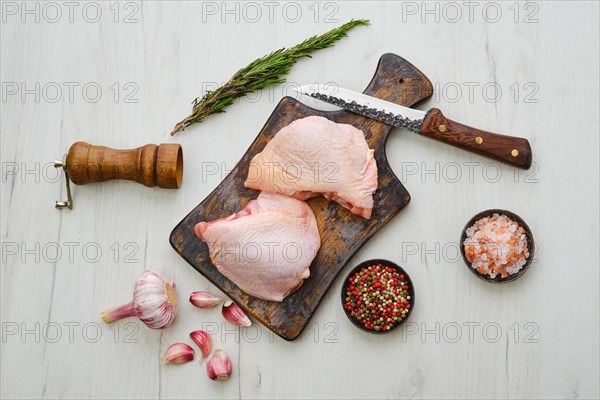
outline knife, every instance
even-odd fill
[[[321,85],[305,85],[294,88],[297,92],[378,121],[397,127],[404,128],[427,137],[491,158],[525,169],[529,169],[532,162],[532,150],[527,139],[498,134],[470,127],[451,120],[444,116],[438,108],[432,108],[427,111],[416,110],[360,93],[342,88],[336,88],[335,93],[331,95],[327,94],[332,92],[329,87]]]

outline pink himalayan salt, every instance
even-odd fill
[[[504,278],[517,273],[524,266],[529,255],[527,240],[524,229],[505,215],[495,213],[490,217],[485,217],[475,222],[475,224],[466,230],[467,237],[463,243],[467,260],[471,263],[471,267],[483,275],[487,275],[492,279],[499,275]]]

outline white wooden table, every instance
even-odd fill
[[[1,398],[595,398],[599,397],[598,132],[599,4],[592,2],[488,3],[356,2],[236,3],[206,2],[54,2],[2,2],[1,53],[2,109],[1,134],[2,177],[1,218],[2,256],[1,281]],[[297,83],[331,82],[359,91],[370,81],[379,57],[386,52],[398,53],[419,67],[434,82],[436,94],[424,107],[440,106],[450,118],[490,130],[527,137],[533,146],[535,167],[523,172],[406,132],[395,131],[386,146],[391,166],[412,195],[412,202],[357,253],[344,272],[362,260],[378,257],[391,259],[408,269],[417,289],[417,305],[406,328],[387,336],[362,334],[345,318],[339,299],[341,278],[330,289],[304,333],[296,342],[283,341],[258,324],[243,333],[223,325],[219,309],[202,312],[186,302],[192,290],[218,291],[174,252],[168,242],[170,230],[221,181],[252,141],[286,90],[283,86],[257,94],[171,139],[167,132],[190,111],[190,100],[225,80],[240,67],[273,49],[292,45],[313,34],[322,33],[353,18],[369,18],[373,26],[352,31],[349,38],[296,64],[288,80]],[[182,143],[185,159],[184,183],[180,191],[149,189],[135,183],[115,182],[74,188],[74,210],[54,210],[54,201],[65,197],[62,177],[51,166],[77,139],[118,148],[165,142]],[[510,285],[491,285],[474,278],[457,254],[459,233],[468,219],[481,210],[498,207],[518,213],[529,223],[538,245],[536,261],[522,279]],[[106,327],[99,318],[101,309],[128,301],[136,278],[148,267],[162,270],[177,283],[180,309],[175,325],[161,333],[131,319]],[[197,361],[183,366],[162,366],[159,355],[174,341],[189,341],[189,331],[202,328],[214,332],[214,344],[230,353],[235,372],[227,383],[211,382]]]

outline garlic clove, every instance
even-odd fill
[[[224,351],[217,349],[213,354],[211,358],[207,362],[207,374],[210,379],[218,381],[222,381],[226,380],[230,377],[232,370],[232,364],[230,359]]]
[[[232,301],[228,299],[224,304],[222,308],[222,314],[226,321],[236,326],[243,327],[251,326],[252,323],[248,317],[240,307]]]
[[[189,362],[193,360],[194,356],[194,350],[188,345],[184,343],[174,343],[168,347],[163,356],[162,359],[165,364],[181,364]]]
[[[207,357],[210,353],[212,345],[212,341],[208,333],[202,330],[197,330],[190,333],[190,336],[192,340],[200,349],[202,353],[203,358]]]
[[[215,296],[208,292],[204,291],[196,291],[191,294],[189,300],[193,305],[199,308],[210,308],[215,306],[220,303],[221,299]]]

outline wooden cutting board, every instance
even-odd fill
[[[328,289],[338,274],[357,250],[410,201],[410,195],[392,171],[386,157],[385,146],[391,127],[382,123],[345,111],[326,112],[313,109],[290,97],[285,97],[280,101],[255,140],[236,166],[214,191],[186,216],[173,230],[170,237],[171,245],[186,261],[244,309],[247,313],[286,340],[293,340],[302,332]],[[378,188],[375,194],[372,218],[367,220],[352,214],[346,209],[319,196],[307,202],[315,213],[322,241],[322,246],[310,267],[310,276],[298,290],[279,303],[262,300],[246,294],[219,272],[211,263],[207,245],[198,239],[193,228],[199,221],[209,221],[228,216],[240,210],[251,200],[256,198],[260,192],[244,188],[250,161],[280,129],[297,119],[313,115],[319,115],[336,122],[350,124],[363,131],[370,148],[374,148],[378,171]],[[424,74],[404,59],[394,54],[386,54],[381,57],[374,76],[364,93],[406,106],[413,106],[430,98],[433,93],[432,84]]]

